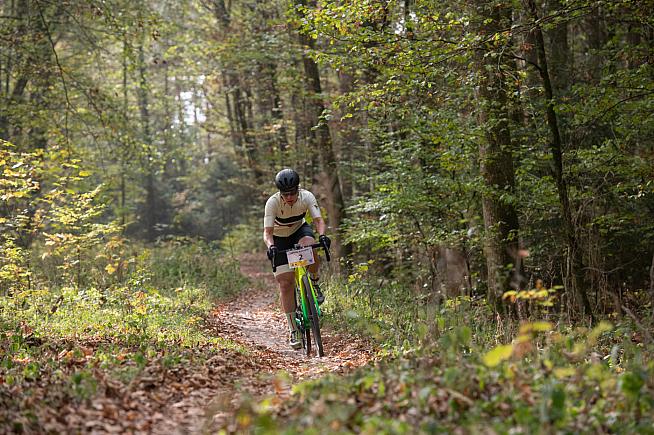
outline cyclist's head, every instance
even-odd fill
[[[275,183],[280,192],[284,193],[297,191],[300,181],[298,173],[292,169],[283,169],[277,173],[275,179]]]

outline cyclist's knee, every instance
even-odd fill
[[[298,244],[302,246],[308,246],[313,244],[316,243],[314,238],[309,236],[304,236],[299,240]]]
[[[294,287],[294,274],[292,273],[285,273],[276,276],[276,279],[278,283],[281,290],[284,291],[292,291]]]

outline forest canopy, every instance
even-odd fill
[[[464,294],[484,296],[502,312],[504,292],[561,286],[565,294],[556,301],[580,315],[621,311],[621,305],[649,289],[654,231],[652,120],[652,18],[650,1],[439,2],[419,1],[306,2],[222,1],[48,1],[12,0],[2,4],[0,80],[3,187],[2,208],[3,270],[10,268],[9,250],[22,249],[25,256],[58,228],[73,225],[75,237],[98,237],[87,232],[95,225],[114,225],[113,231],[150,242],[173,235],[219,240],[238,224],[250,225],[255,234],[261,208],[278,168],[293,167],[302,174],[302,184],[318,192],[342,258],[350,264],[373,259],[380,272],[440,299]],[[75,208],[80,215],[63,222],[57,207]]]

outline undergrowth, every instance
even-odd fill
[[[124,239],[114,238],[101,248],[85,255],[86,261],[67,266],[61,259],[39,253],[33,257],[43,259],[30,270],[32,287],[0,296],[0,394],[0,403],[5,410],[0,417],[0,429],[21,432],[37,407],[59,406],[64,403],[91,399],[97,394],[101,383],[116,382],[126,386],[148,366],[153,364],[169,369],[182,365],[199,364],[219,352],[247,352],[243,348],[228,340],[215,336],[206,321],[215,300],[239,292],[248,282],[238,271],[238,263],[215,247],[200,242],[181,239],[170,240],[151,247],[129,245]],[[27,407],[24,398],[37,395],[36,390],[48,389],[48,403],[32,403]],[[61,270],[81,267],[83,287],[76,287],[77,279],[62,283],[61,275],[73,277],[77,274]],[[11,392],[20,391],[18,398]]]
[[[654,433],[654,345],[650,332],[653,326],[631,317],[613,318],[593,326],[579,326],[558,321],[556,314],[548,312],[554,291],[549,292],[542,307],[534,305],[531,316],[520,321],[498,320],[483,300],[460,297],[439,304],[416,297],[415,291],[397,284],[379,286],[379,280],[366,280],[361,275],[354,281],[333,283],[329,287],[325,309],[330,326],[373,337],[382,347],[382,357],[376,365],[363,368],[345,377],[331,376],[295,385],[293,398],[279,409],[271,409],[266,401],[257,404],[244,402],[234,423],[240,430],[261,433],[450,433],[460,431],[464,433]]]

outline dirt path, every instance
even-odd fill
[[[241,272],[252,280],[254,286],[234,299],[217,305],[209,322],[213,335],[231,339],[247,350],[246,354],[238,356],[235,361],[234,355],[208,362],[207,375],[211,380],[201,388],[195,389],[178,401],[167,406],[160,419],[152,428],[152,433],[214,433],[221,428],[229,430],[233,412],[247,396],[257,399],[270,398],[273,405],[278,404],[290,395],[291,386],[302,380],[319,377],[327,373],[344,373],[368,363],[373,358],[373,352],[369,344],[354,337],[339,334],[325,327],[322,332],[325,356],[321,358],[314,355],[307,357],[303,351],[294,351],[288,346],[286,320],[281,312],[275,283],[260,256],[248,255],[241,258]],[[211,376],[217,372],[218,377]]]

